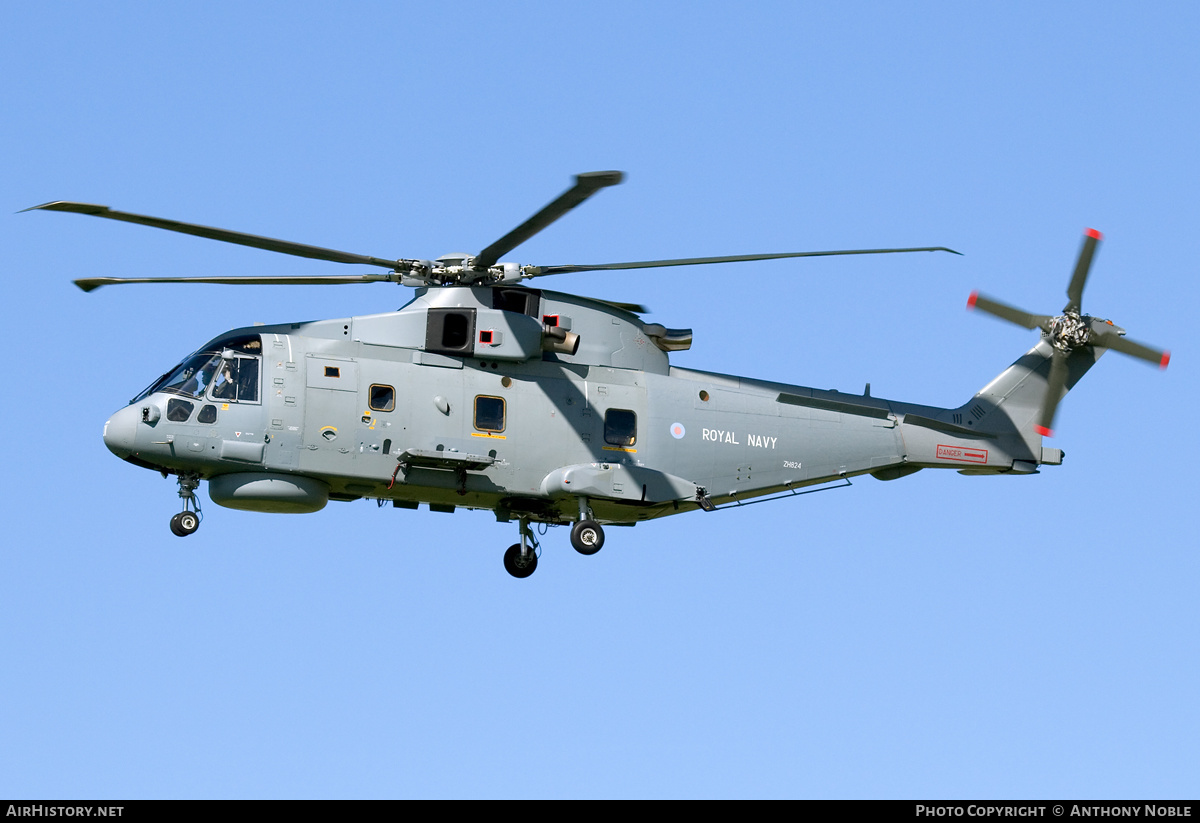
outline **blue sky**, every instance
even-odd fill
[[[89,797],[599,796],[982,797],[1195,797],[1200,749],[1195,433],[1182,412],[1197,402],[1190,315],[1194,313],[1199,13],[1192,4],[1064,4],[360,3],[343,10],[312,3],[96,4],[6,4],[0,14],[0,248],[9,291],[2,305],[10,346],[2,392],[8,439],[0,555],[0,796]],[[573,173],[612,167],[629,175],[509,256],[538,265],[836,248],[947,244],[963,253],[565,275],[546,287],[650,305],[652,322],[695,329],[695,344],[675,364],[782,381],[957,406],[1034,342],[1034,334],[963,310],[972,288],[1041,313],[1059,309],[1085,226],[1105,232],[1083,305],[1175,355],[1168,371],[1109,354],[1065,400],[1056,424],[1066,463],[1026,478],[970,478],[942,471],[712,515],[696,513],[609,532],[604,551],[585,559],[552,529],[536,576],[516,582],[500,566],[516,530],[485,513],[382,510],[363,500],[303,516],[255,515],[207,505],[205,527],[184,542],[169,533],[175,485],[115,459],[99,439],[104,420],[154,377],[214,334],[242,325],[383,312],[409,299],[398,286],[259,288],[145,286],[81,293],[69,281],[82,276],[345,273],[348,268],[71,215],[14,212],[53,199],[77,200],[384,257],[428,257],[483,248],[568,186]]]

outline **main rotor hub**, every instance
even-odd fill
[[[1060,316],[1054,318],[1051,322],[1047,337],[1052,346],[1066,354],[1089,343],[1089,326],[1078,313],[1068,312]]]

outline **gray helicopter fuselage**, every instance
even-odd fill
[[[460,507],[494,510],[498,518],[560,523],[581,519],[582,505],[597,522],[627,524],[698,508],[743,501],[867,473],[891,480],[925,467],[954,468],[969,474],[1027,473],[1062,456],[1028,433],[1028,419],[1044,392],[1049,350],[1044,340],[962,407],[946,409],[672,367],[667,353],[690,345],[690,331],[663,329],[618,306],[566,294],[515,287],[453,287],[423,289],[400,311],[359,317],[237,329],[211,341],[110,420],[104,434],[110,450],[140,466],[208,478],[213,501],[236,508],[288,512],[316,511],[328,500],[378,499],[413,508],[421,502],[444,512]],[[1072,354],[1070,387],[1095,360],[1099,350]]]
[[[171,518],[171,532],[185,538],[201,525],[197,486],[207,478],[211,499],[227,507],[266,512],[312,513],[333,500],[372,498],[401,507],[451,511],[460,507],[492,510],[500,521],[517,519],[519,541],[504,552],[504,567],[518,579],[536,570],[539,544],[530,523],[571,524],[571,546],[586,556],[604,547],[603,524],[629,524],[678,512],[759,501],[862,474],[892,481],[924,468],[953,468],[964,474],[1028,474],[1063,461],[1061,451],[1043,446],[1062,398],[1108,348],[1166,368],[1170,353],[1129,339],[1113,323],[1082,314],[1082,295],[1101,233],[1087,229],[1060,315],[1034,314],[974,292],[967,305],[1027,329],[1041,329],[1039,342],[961,406],[941,409],[860,395],[671,367],[668,354],[691,347],[691,331],[644,323],[640,307],[521,287],[526,280],[552,275],[819,257],[957,251],[943,246],[786,252],[558,265],[523,265],[501,259],[601,190],[623,182],[622,171],[575,174],[573,186],[477,254],[447,254],[435,260],[377,257],[71,201],[53,201],[29,209],[90,215],[304,258],[383,269],[359,274],[290,276],[88,277],[74,281],[85,292],[116,284],[174,283],[308,285],[388,282],[417,288],[416,298],[395,313],[238,329],[216,338],[163,375],[106,423],[103,440],[112,452],[137,465],[177,477],[182,510]]]

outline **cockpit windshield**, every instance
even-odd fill
[[[261,352],[261,340],[255,336],[215,342],[204,350],[191,355],[173,369],[162,376],[130,402],[135,403],[156,392],[164,392],[196,398],[202,398],[211,391],[211,397],[228,402],[259,402],[259,360],[255,355]]]
[[[188,358],[172,373],[158,390],[181,394],[197,398],[203,396],[221,361],[220,354],[201,353]]]

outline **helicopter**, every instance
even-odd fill
[[[303,285],[390,282],[417,289],[414,298],[396,311],[344,318],[243,327],[220,334],[166,371],[105,422],[103,439],[110,452],[136,466],[176,477],[182,508],[169,521],[173,534],[187,537],[200,527],[199,483],[207,479],[210,500],[224,507],[260,512],[312,513],[335,501],[370,499],[399,508],[452,512],[458,508],[492,511],[499,522],[517,522],[519,540],[504,551],[503,566],[516,579],[532,575],[542,552],[535,528],[570,524],[570,544],[584,556],[602,550],[606,525],[629,525],[683,512],[717,510],[850,485],[850,478],[867,474],[889,482],[928,468],[957,469],[962,475],[1027,475],[1063,462],[1063,451],[1045,445],[1060,400],[1109,348],[1166,367],[1170,354],[1131,340],[1113,322],[1082,314],[1082,294],[1101,235],[1088,228],[1061,314],[1034,314],[974,292],[967,305],[1029,329],[1040,329],[1038,342],[960,407],[940,408],[861,395],[676,367],[668,356],[691,347],[692,331],[643,322],[644,307],[531,287],[525,281],[549,275],[823,256],[956,251],[942,246],[777,253],[577,265],[524,265],[500,259],[600,190],[623,182],[622,171],[577,174],[568,190],[478,254],[449,254],[433,260],[373,257],[61,200],[26,209],[91,215],[297,256],[384,270],[357,274],[308,276],[88,278],[73,281],[85,292],[117,283],[178,283]]]

